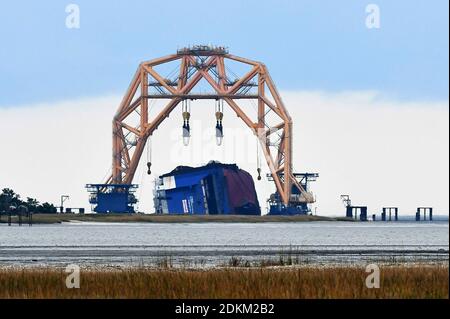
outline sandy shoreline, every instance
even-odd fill
[[[220,223],[259,223],[282,222],[301,222],[324,221],[353,221],[347,218],[305,215],[287,216],[269,216],[223,215],[166,215],[144,214],[54,214],[34,214],[32,219],[34,224],[54,224],[70,222],[72,223],[81,222],[127,223],[207,223],[211,222]],[[7,223],[7,216],[1,216],[0,223]],[[17,224],[17,217],[13,217],[12,222]]]

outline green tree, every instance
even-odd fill
[[[20,199],[20,195],[16,194],[13,190],[8,188],[4,188],[3,190],[2,188],[2,193],[0,195],[0,210],[4,211],[8,210],[11,205],[15,205],[17,207],[23,203]]]
[[[46,202],[37,207],[37,213],[41,213],[50,214],[57,213],[57,209],[54,205],[47,202]]]
[[[38,205],[39,207],[39,202],[35,199],[27,196],[26,205],[31,213],[37,211]]]
[[[27,197],[26,201],[22,201],[20,195],[16,193],[11,189],[5,187],[0,194],[0,211],[8,211],[10,206],[14,205],[14,206],[18,207],[22,205],[26,206],[30,212],[37,213],[57,213],[57,209],[54,205],[47,202],[40,204],[36,199],[31,197]]]

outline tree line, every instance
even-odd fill
[[[26,200],[22,200],[20,195],[16,193],[11,189],[7,188],[3,188],[0,197],[0,212],[7,212],[13,207],[17,208],[22,205],[27,207],[29,212],[36,213],[47,213],[45,214],[53,213],[57,213],[57,209],[54,205],[47,202],[42,203],[38,202],[35,198],[27,197],[26,196]]]

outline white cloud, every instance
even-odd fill
[[[371,212],[378,213],[382,206],[398,205],[401,213],[412,213],[417,206],[426,205],[435,206],[437,213],[448,214],[449,168],[449,142],[448,101],[408,103],[386,99],[375,92],[347,92],[336,94],[321,92],[283,92],[282,96],[294,122],[294,166],[297,171],[320,172],[320,177],[313,187],[318,199],[317,205],[319,214],[343,215],[343,207],[338,195],[346,193],[351,195],[354,203],[368,205]],[[111,121],[121,97],[117,95],[73,101],[0,109],[0,187],[11,187],[21,194],[36,197],[41,200],[58,203],[60,194],[67,194],[72,197],[67,204],[72,207],[88,207],[84,184],[102,182],[111,164]],[[168,172],[177,165],[200,165],[211,159],[234,163],[256,175],[256,141],[237,118],[227,111],[224,120],[225,133],[224,146],[219,148],[214,145],[213,128],[215,124],[213,102],[200,102],[192,104],[192,141],[190,148],[182,148],[179,136],[181,131],[181,116],[176,112],[156,133],[152,143],[152,160],[154,174],[149,178],[140,166],[134,180],[142,184],[139,193],[141,201],[140,210],[152,211],[152,179],[158,174]],[[263,206],[273,187],[268,181],[256,182],[260,202]]]

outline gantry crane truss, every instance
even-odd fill
[[[106,184],[131,184],[146,143],[158,127],[183,100],[209,99],[223,100],[250,129],[257,136],[277,190],[284,205],[301,202],[314,203],[314,197],[304,189],[294,176],[292,170],[292,120],[265,65],[261,63],[229,54],[224,47],[197,47],[180,49],[175,54],[143,62],[139,66],[113,120],[113,154],[112,173]],[[174,80],[166,79],[156,71],[154,67],[177,60],[180,62],[178,77]],[[227,75],[226,63],[230,60],[247,65],[250,71],[240,78],[231,81]],[[252,99],[257,101],[257,118],[253,119],[243,111],[238,102],[239,99]],[[155,117],[149,119],[148,110],[150,99],[168,99],[169,101]],[[195,94],[191,91],[204,78],[215,91],[210,94]],[[140,121],[137,127],[126,124],[126,120],[134,111],[139,115]],[[274,111],[279,120],[278,124],[269,126],[266,120],[267,112]],[[252,82],[257,89],[257,94],[248,94]],[[300,196],[292,194],[292,184],[300,190]],[[157,94],[149,94],[149,86],[157,87]],[[274,143],[270,141],[273,134],[280,136]],[[134,143],[129,143],[129,135],[134,135]]]

